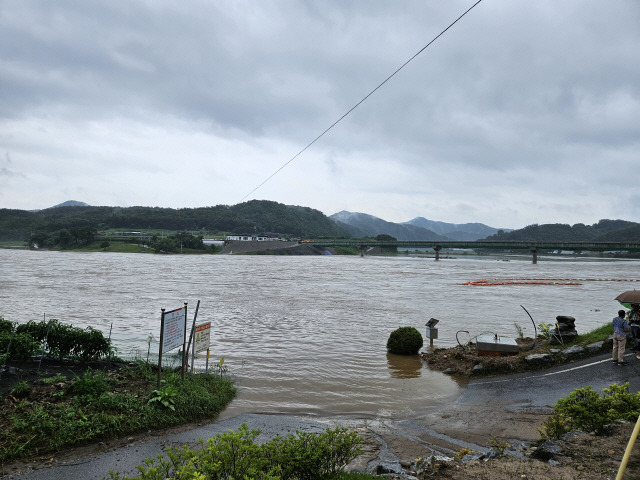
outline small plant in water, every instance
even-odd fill
[[[221,377],[227,374],[228,373],[228,369],[225,365],[225,359],[223,356],[220,360],[219,364],[214,367],[214,370],[215,368],[217,374]]]
[[[522,328],[519,324],[514,322],[514,326],[518,337],[519,339],[523,339],[524,337],[524,333]]]

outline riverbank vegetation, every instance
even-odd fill
[[[16,459],[56,452],[62,449],[92,442],[114,439],[151,429],[155,430],[215,417],[234,397],[236,390],[232,382],[222,375],[187,375],[183,378],[172,369],[163,369],[159,386],[156,366],[141,360],[124,362],[114,357],[110,342],[100,331],[91,328],[83,329],[61,324],[56,320],[28,323],[17,326],[0,318],[0,351],[4,352],[0,361],[2,368],[0,379],[0,428],[3,433],[0,443],[0,464]]]
[[[149,364],[142,361],[130,363],[109,363],[89,369],[68,379],[62,372],[52,376],[41,375],[17,377],[10,389],[1,399],[0,426],[3,432],[3,439],[0,443],[0,464],[15,459],[56,452],[62,449],[88,443],[118,438],[151,429],[155,430],[215,417],[235,396],[235,388],[230,380],[216,375],[186,375],[183,381],[180,375],[170,371],[163,371],[161,387],[157,389],[157,375]]]
[[[341,470],[362,451],[359,445],[363,440],[356,434],[340,427],[329,429],[322,433],[297,432],[285,437],[276,437],[267,442],[259,444],[255,441],[261,430],[250,430],[245,423],[236,431],[231,430],[202,442],[202,448],[194,449],[185,446],[181,449],[169,449],[166,456],[146,460],[145,464],[138,467],[140,475],[133,477],[123,477],[117,472],[111,472],[110,476],[111,480],[159,480],[172,479],[181,480],[204,479],[210,480],[225,479],[317,480],[322,479],[350,479],[355,480],[374,477],[358,474],[346,474]]]
[[[590,386],[574,390],[571,394],[559,400],[554,406],[554,412],[539,430],[542,439],[559,439],[565,434],[575,430],[580,430],[600,435],[608,433],[615,428],[615,421],[620,420],[631,422],[636,422],[640,413],[640,392],[629,393],[629,382],[622,385],[613,384],[603,390],[601,395]]]

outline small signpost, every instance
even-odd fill
[[[162,359],[163,353],[171,351],[177,347],[182,346],[182,377],[184,381],[184,375],[188,367],[189,350],[192,350],[191,370],[193,373],[194,358],[196,353],[207,351],[207,363],[208,365],[211,327],[211,321],[200,325],[195,324],[197,317],[200,303],[199,299],[198,301],[193,320],[193,324],[190,330],[189,343],[187,344],[186,332],[187,330],[187,302],[184,303],[184,307],[167,312],[162,308],[159,353],[158,364],[158,388],[160,388],[161,379]]]
[[[195,354],[200,352],[209,350],[210,342],[211,322],[208,322],[203,324],[195,326],[195,337],[193,345],[191,367],[192,372],[195,361]]]
[[[433,347],[433,341],[434,339],[438,339],[438,329],[434,327],[439,321],[438,319],[432,318],[426,323],[427,330],[426,328],[426,335],[430,340],[430,346]]]
[[[184,307],[167,312],[162,308],[159,354],[158,363],[158,378],[157,387],[160,389],[161,380],[162,354],[182,345],[182,370],[184,379],[185,352],[186,334],[187,304],[185,301]]]
[[[201,325],[196,326],[196,337],[194,345],[194,352],[197,353],[208,350],[210,345],[210,340],[211,322],[206,323]]]

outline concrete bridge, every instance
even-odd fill
[[[365,250],[372,247],[432,248],[435,252],[435,260],[439,261],[439,252],[444,248],[481,249],[506,250],[529,250],[532,254],[532,263],[537,264],[537,255],[539,251],[561,250],[580,251],[596,251],[600,252],[611,251],[640,251],[640,243],[628,242],[527,242],[501,241],[488,241],[484,240],[472,241],[384,241],[349,239],[315,239],[302,241],[320,247],[326,247],[345,246],[358,248],[363,256]]]

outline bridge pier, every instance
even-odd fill
[[[532,254],[532,262],[533,264],[537,264],[537,249],[536,247],[532,247],[530,250]]]
[[[439,261],[439,253],[442,248],[441,246],[436,246],[432,247],[435,252],[435,261]]]
[[[360,256],[363,257],[365,256],[365,252],[367,248],[367,247],[359,244],[357,248],[360,253]]]

